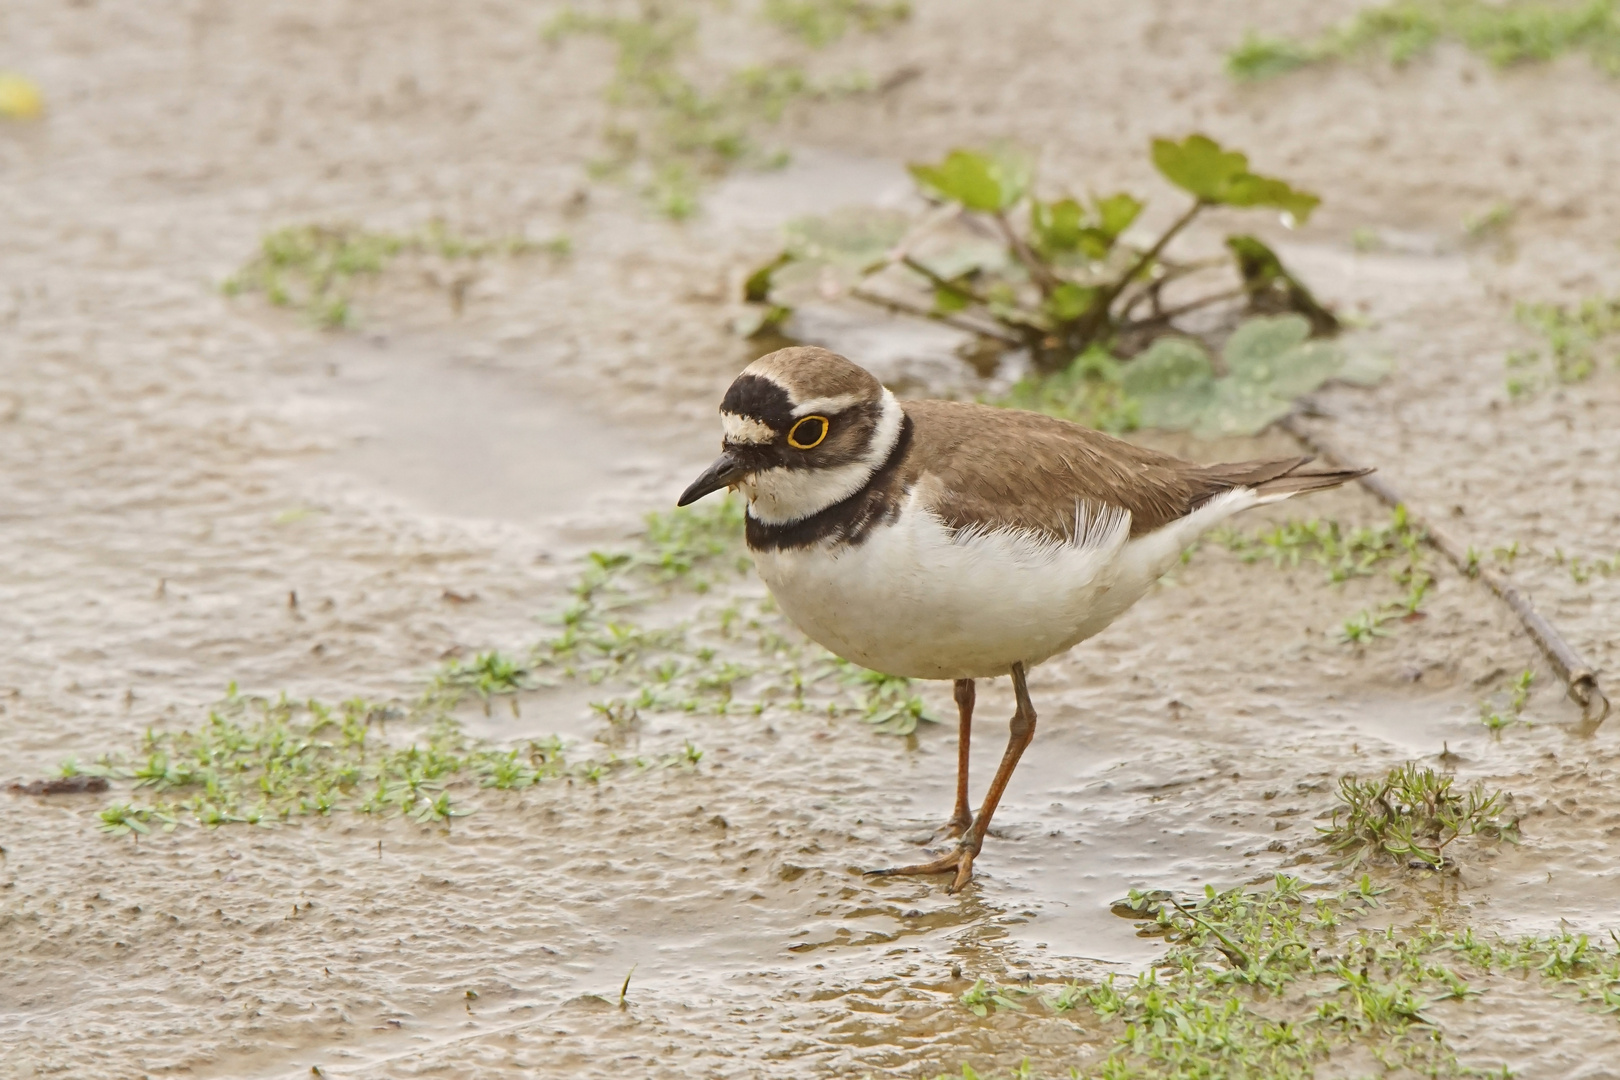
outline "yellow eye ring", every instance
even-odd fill
[[[826,417],[814,415],[801,418],[794,424],[787,437],[788,444],[796,449],[807,450],[816,447],[826,438],[830,430],[830,422]],[[808,441],[801,441],[800,431],[808,424],[819,424],[819,430],[815,432],[814,437]]]

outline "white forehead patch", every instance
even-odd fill
[[[766,444],[775,440],[777,433],[768,425],[754,418],[722,411],[721,415],[725,442],[736,444]]]
[[[835,414],[862,402],[866,399],[865,395],[853,393],[817,398],[795,404],[791,414],[796,418],[814,414]]]

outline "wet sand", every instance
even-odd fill
[[[751,355],[727,330],[730,282],[773,246],[776,223],[836,203],[893,203],[900,162],[1004,135],[1042,147],[1044,175],[1075,186],[1131,184],[1175,205],[1147,171],[1148,136],[1203,127],[1326,198],[1308,230],[1272,236],[1323,297],[1366,320],[1357,340],[1397,361],[1386,385],[1322,394],[1320,424],[1480,549],[1520,540],[1514,577],[1600,670],[1617,671],[1620,576],[1576,582],[1551,553],[1607,558],[1620,540],[1620,379],[1613,371],[1520,404],[1507,400],[1502,357],[1532,340],[1511,321],[1511,297],[1567,300],[1620,286],[1615,83],[1576,60],[1502,74],[1450,49],[1403,72],[1349,66],[1252,89],[1227,84],[1218,57],[1248,23],[1308,30],[1347,5],[1020,6],[1006,14],[940,2],[884,39],[851,38],[818,64],[923,73],[892,93],[805,106],[779,129],[799,164],[721,186],[705,216],[683,227],[650,218],[632,193],[588,181],[611,56],[598,45],[541,46],[536,7],[421,3],[175,8],[25,3],[0,12],[1,67],[25,67],[50,96],[44,123],[0,128],[0,643],[0,780],[29,779],[135,741],[146,726],[194,725],[231,680],[258,693],[408,699],[443,655],[532,642],[593,548],[623,546],[713,452],[717,394]],[[1060,1075],[1108,1039],[1070,1021],[971,1016],[955,1002],[976,976],[1055,978],[1142,967],[1163,947],[1107,910],[1130,887],[1227,887],[1287,872],[1329,878],[1314,831],[1339,775],[1452,753],[1457,773],[1513,791],[1526,842],[1466,849],[1460,875],[1409,884],[1458,919],[1505,933],[1619,927],[1615,728],[1588,737],[1519,625],[1480,586],[1442,570],[1424,620],[1358,649],[1334,641],[1337,624],[1390,594],[1381,578],[1327,587],[1318,567],[1277,571],[1208,545],[1106,634],[1031,675],[1042,728],[963,898],[927,882],[870,881],[859,870],[911,857],[948,808],[956,749],[952,724],[888,738],[851,719],[649,716],[646,747],[703,746],[700,766],[484,795],[449,831],[360,818],[114,839],[96,829],[105,796],[0,797],[0,1072],[20,1077],[327,1076],[911,1076],[1035,1063]],[[441,286],[393,270],[362,293],[356,332],[330,336],[216,287],[274,226],[316,219],[408,230],[437,215],[488,234],[570,235],[573,257],[488,262],[457,318]],[[1614,1021],[1504,985],[1454,1010],[1459,1050],[1527,1077],[1597,1076],[1620,1052]],[[520,719],[471,717],[475,733],[499,741],[550,731],[589,743],[588,701],[567,686],[524,694]],[[1487,733],[1476,703],[1528,664],[1539,673],[1527,728]],[[1512,261],[1464,244],[1461,221],[1502,199],[1519,205]],[[974,775],[989,777],[1011,691],[1001,681],[982,687]],[[1346,490],[1289,510],[1362,524],[1384,518],[1369,496]],[[1214,459],[1294,452],[1276,435],[1172,448]],[[1349,235],[1363,225],[1388,233],[1385,251],[1356,254]],[[925,689],[936,713],[949,715],[949,688]]]

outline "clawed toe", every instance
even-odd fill
[[[976,853],[965,846],[958,846],[949,853],[933,861],[899,867],[877,869],[867,872],[868,876],[922,876],[954,872],[953,882],[947,887],[947,893],[956,893],[972,879],[972,867]]]

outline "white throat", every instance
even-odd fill
[[[890,391],[885,388],[881,401],[881,411],[866,451],[858,461],[837,467],[804,469],[774,468],[757,473],[740,482],[738,486],[750,502],[749,515],[765,524],[780,525],[802,520],[839,502],[860,490],[887,459],[899,439],[904,418],[903,410]]]

